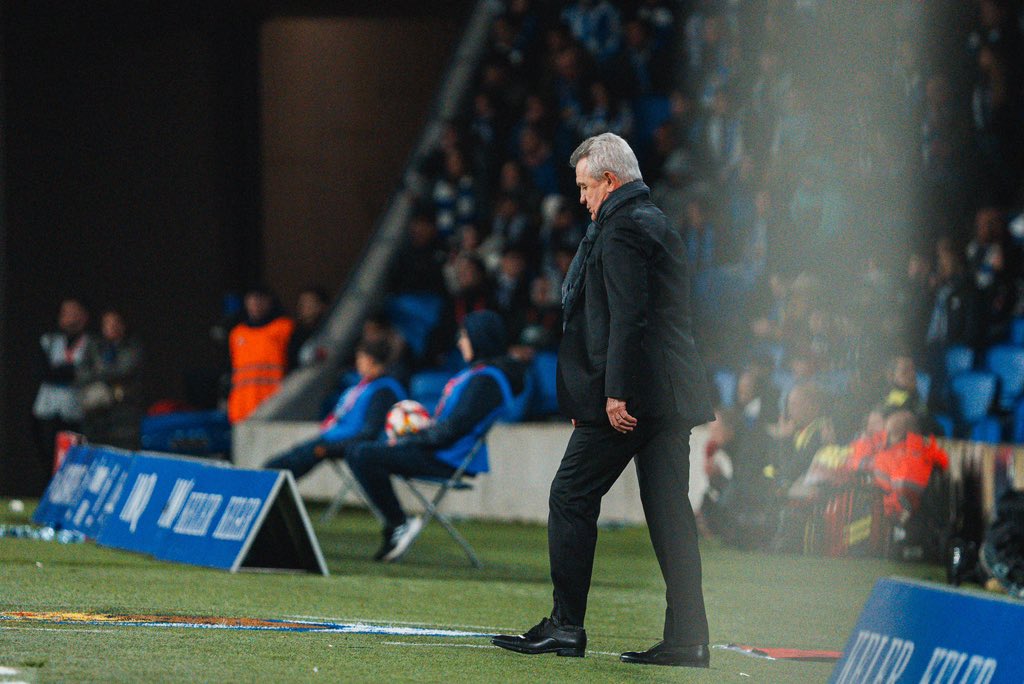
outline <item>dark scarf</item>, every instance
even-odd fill
[[[628,201],[641,196],[649,196],[650,190],[640,179],[623,185],[608,196],[600,207],[595,221],[591,222],[563,281],[562,288],[563,327],[582,289],[584,278],[584,271],[583,266],[600,231],[602,221]]]

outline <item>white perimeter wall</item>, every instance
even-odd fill
[[[546,523],[548,490],[572,430],[566,423],[496,425],[488,435],[491,472],[472,479],[474,490],[450,492],[443,505],[443,510],[458,517]],[[251,420],[234,427],[234,462],[241,467],[256,468],[291,445],[317,435],[317,423],[280,422]],[[645,523],[634,466],[630,464],[603,501],[600,521],[607,524],[622,523]],[[299,481],[299,490],[304,498],[312,500],[330,500],[341,487],[341,480],[327,464],[321,464]],[[691,434],[690,498],[697,508],[706,486],[703,464],[704,447],[707,441],[707,428],[699,425]],[[398,487],[400,497],[409,510],[415,510],[412,498]],[[350,492],[349,502],[362,505],[361,499]]]

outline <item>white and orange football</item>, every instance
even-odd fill
[[[430,425],[432,421],[431,415],[422,404],[413,400],[403,400],[394,404],[387,414],[385,431],[389,442],[393,442],[399,437],[417,432]]]

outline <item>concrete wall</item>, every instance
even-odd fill
[[[425,122],[443,70],[459,37],[464,10],[460,3],[454,8],[416,16],[277,17],[266,21],[261,30],[262,122],[263,273],[286,303],[291,306],[299,290],[315,281],[335,293],[352,270],[391,192],[397,187],[404,165]]]
[[[453,492],[446,499],[442,509],[459,517],[546,523],[548,489],[572,430],[566,423],[531,424],[497,425],[488,435],[491,473],[476,477],[473,491]],[[246,467],[258,467],[276,453],[299,441],[313,436],[318,432],[316,423],[301,423],[248,421],[234,428],[235,464]],[[600,521],[606,524],[641,524],[645,522],[639,496],[639,489],[634,468],[631,463],[604,499]],[[299,481],[299,491],[305,499],[330,500],[342,484],[328,465],[322,464]],[[707,429],[703,426],[695,429],[691,438],[691,453],[698,457],[691,459],[691,501],[699,501],[707,482],[703,472],[703,447],[707,440]],[[399,489],[399,496],[412,511],[413,499]],[[354,495],[350,494],[351,503],[362,503]]]

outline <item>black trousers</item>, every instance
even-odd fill
[[[689,426],[674,418],[641,418],[635,431],[624,435],[617,432],[608,424],[578,425],[573,432],[550,489],[548,533],[554,604],[552,616],[564,624],[583,626],[591,581],[601,500],[617,479],[631,458],[635,458],[642,503],[654,549],[666,584],[667,605],[663,638],[674,645],[708,644],[708,629],[701,584],[701,564],[695,518],[687,496],[689,473]]]
[[[436,458],[433,451],[414,444],[400,444],[393,445],[382,443],[364,443],[348,455],[347,462],[352,473],[368,497],[383,515],[389,530],[405,523],[406,519],[390,478],[391,474],[448,478],[455,472],[455,468]]]

